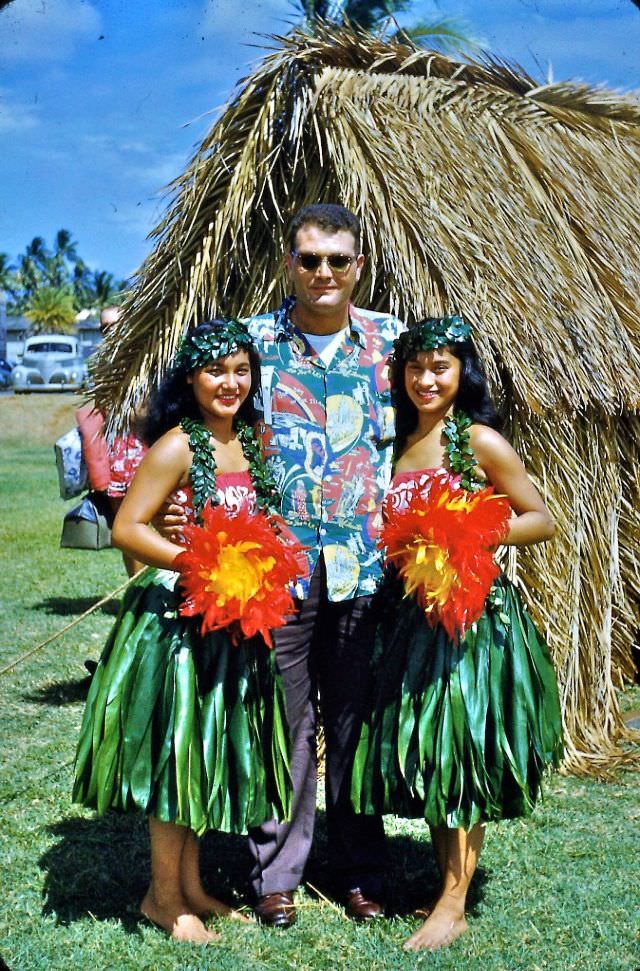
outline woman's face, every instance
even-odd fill
[[[251,385],[251,368],[248,352],[241,350],[226,357],[216,359],[196,370],[186,378],[192,386],[195,399],[204,417],[208,417],[216,419],[233,418],[250,393]]]
[[[444,347],[430,351],[418,352],[405,364],[405,389],[410,400],[420,414],[429,415],[445,415],[450,411],[454,403],[459,387],[461,361]]]

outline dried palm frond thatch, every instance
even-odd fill
[[[494,388],[502,394],[515,442],[560,524],[555,543],[518,554],[517,571],[526,583],[535,615],[549,636],[560,675],[569,745],[567,761],[575,767],[596,767],[621,754],[624,734],[613,686],[632,674],[630,645],[640,624],[640,589],[636,543],[640,530],[640,300],[640,267],[637,220],[640,203],[640,103],[632,97],[574,84],[539,85],[518,68],[494,59],[462,62],[397,41],[386,42],[354,30],[324,27],[313,37],[300,32],[276,39],[278,45],[240,89],[206,137],[185,172],[175,180],[166,217],[154,231],[155,247],[134,280],[121,325],[105,342],[95,371],[97,399],[122,422],[162,373],[182,333],[195,322],[218,313],[247,314],[276,305],[285,291],[282,264],[288,219],[309,201],[341,201],[361,216],[368,259],[359,294],[362,303],[395,311],[409,319],[456,310],[475,323],[478,344]]]

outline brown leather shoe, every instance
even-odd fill
[[[345,911],[347,916],[357,921],[362,922],[369,921],[384,915],[384,907],[379,903],[369,899],[365,896],[360,888],[353,888],[347,892]]]
[[[267,894],[259,897],[254,909],[254,914],[260,922],[268,926],[285,929],[293,925],[296,921],[296,911],[291,890]]]

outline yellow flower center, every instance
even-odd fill
[[[215,568],[201,572],[200,576],[206,581],[206,590],[216,595],[217,605],[221,606],[230,599],[238,599],[243,606],[263,588],[263,594],[271,588],[264,581],[265,576],[273,569],[276,561],[271,555],[261,559],[253,551],[261,549],[260,544],[249,541],[242,541],[224,546],[219,551]]]
[[[427,611],[432,610],[436,606],[441,607],[446,603],[457,580],[457,573],[450,564],[447,551],[438,545],[420,541],[415,544],[415,556],[405,565],[403,572],[406,581],[405,588],[408,595],[421,588],[425,598]]]

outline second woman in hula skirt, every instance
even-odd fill
[[[408,950],[435,949],[448,945],[466,930],[465,901],[483,841],[485,822],[531,814],[545,768],[558,765],[563,752],[561,716],[556,678],[546,643],[533,624],[514,585],[497,568],[492,554],[499,544],[521,546],[546,541],[554,532],[554,522],[516,453],[498,431],[500,425],[467,324],[459,316],[422,320],[397,339],[391,361],[391,381],[397,408],[397,444],[395,473],[385,504],[383,537],[390,566],[380,594],[383,613],[378,632],[373,701],[356,757],[353,778],[353,800],[357,810],[424,818],[430,827],[442,884],[439,897],[422,911],[427,920],[404,944]]]
[[[286,820],[290,811],[289,747],[283,687],[270,646],[269,628],[280,625],[293,608],[289,585],[299,571],[296,546],[282,541],[281,526],[267,515],[276,492],[250,427],[254,417],[252,396],[260,384],[260,360],[245,326],[236,321],[214,321],[199,325],[183,341],[171,370],[151,401],[147,425],[151,445],[118,512],[113,531],[114,544],[154,568],[141,573],[129,588],[91,683],[76,758],[74,800],[102,813],[109,809],[144,812],[148,817],[151,843],[151,881],[140,910],[175,938],[206,943],[215,937],[201,922],[205,915],[230,914],[230,909],[206,894],[200,881],[197,836],[211,828],[240,833],[275,816]],[[187,548],[167,540],[147,525],[170,495],[185,507],[192,523],[185,528]]]

